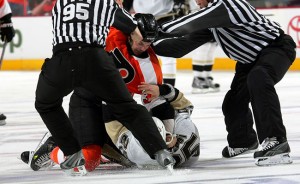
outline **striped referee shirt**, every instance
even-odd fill
[[[210,30],[212,32],[213,36],[228,57],[239,62],[246,63],[254,62],[262,49],[270,44],[274,40],[280,36],[283,32],[280,28],[280,24],[271,21],[256,11],[249,3],[244,0],[213,0],[207,7],[193,13],[171,22],[166,23],[162,27],[163,31],[179,36],[186,35],[191,33],[200,32],[206,29]]]
[[[52,11],[53,35],[53,45],[54,47],[65,44],[69,46],[76,46],[84,44],[97,44],[104,47],[105,45],[105,41],[109,31],[109,27],[112,25],[127,34],[131,33],[136,27],[136,22],[125,10],[121,9],[117,5],[114,0],[57,0],[57,1]]]

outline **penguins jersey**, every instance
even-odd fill
[[[167,14],[172,11],[174,5],[174,1],[172,0],[134,0],[133,3],[133,8],[136,13],[150,13],[154,15],[154,16],[158,16]]]
[[[175,167],[186,167],[190,166],[195,163],[199,159],[200,153],[200,138],[197,127],[194,124],[190,118],[190,115],[187,113],[178,113],[175,118],[175,123],[174,134],[177,138],[177,141],[174,147],[169,150],[172,155],[176,161]],[[130,131],[126,131],[121,134],[118,139],[116,145],[120,150],[128,159],[137,164],[138,168],[145,168],[149,169],[154,168],[160,168],[159,164],[154,160],[152,160],[149,156],[144,150],[137,139],[134,137]],[[166,132],[162,123],[158,118],[154,118],[156,124],[161,135],[165,138],[165,134]]]

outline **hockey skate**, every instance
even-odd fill
[[[0,114],[0,126],[1,126],[6,124],[6,120],[5,122],[6,119],[6,116],[4,114]]]
[[[195,94],[201,94],[208,93],[209,91],[209,86],[207,84],[205,79],[200,77],[194,77],[192,85],[192,93]]]
[[[52,150],[56,147],[56,145],[54,141],[50,132],[47,132],[44,136],[41,141],[38,145],[31,160],[30,158],[28,163],[33,170],[36,171],[40,170],[42,168],[47,169],[51,168],[54,164],[54,163],[50,158],[50,154]]]
[[[66,155],[65,161],[60,164],[61,169],[63,169],[68,175],[75,176],[82,176],[87,174],[87,172],[84,163],[85,165],[85,160],[82,152],[81,150],[71,155],[67,156]]]
[[[206,78],[205,79],[206,83],[209,88],[209,92],[219,92],[220,90],[220,85],[218,83],[214,83],[213,80],[213,78],[212,77],[208,77]]]
[[[261,145],[259,150],[254,153],[254,158],[256,159],[255,164],[258,166],[268,166],[282,164],[290,164],[293,162],[290,156],[289,157],[290,149],[289,144],[285,138],[281,140],[276,138],[277,137],[273,137],[271,138],[266,138]]]
[[[172,174],[173,171],[173,166],[174,166],[176,162],[175,160],[170,153],[166,150],[161,150],[155,153],[155,158],[158,163],[163,167],[168,169]]]
[[[29,164],[29,160],[30,162],[34,154],[34,151],[25,151],[21,153],[20,158],[24,163]]]
[[[225,147],[222,152],[222,156],[225,158],[230,158],[240,155],[245,154],[252,153],[258,148],[258,144],[256,141],[255,143],[248,147],[244,148],[232,148],[228,146]]]

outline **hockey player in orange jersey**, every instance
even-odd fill
[[[133,42],[129,36],[114,28],[111,29],[107,39],[107,45],[106,50],[113,54],[118,68],[130,92],[133,93],[142,94],[144,105],[156,116],[163,121],[164,126],[169,134],[164,137],[168,143],[169,148],[174,147],[176,143],[176,137],[174,134],[174,117],[175,115],[174,108],[178,110],[187,109],[191,107],[191,103],[182,96],[184,95],[170,85],[162,84],[162,72],[157,57],[150,46],[152,41],[156,38],[157,31],[155,21],[153,16],[148,14],[137,14],[136,17],[140,30],[143,35],[144,41],[137,43]],[[93,147],[82,148],[86,163],[85,165],[87,170],[92,171],[100,162],[100,156],[101,150],[95,151]],[[97,104],[96,100],[85,100],[88,99],[94,99],[92,94],[90,94],[80,88],[75,90],[72,96],[74,102],[74,98],[81,98],[79,106],[84,102],[84,108],[94,111],[96,107],[89,104]],[[119,134],[119,128],[124,129],[125,127],[114,120],[114,122],[106,123],[107,131],[115,144]],[[52,152],[50,156],[52,160],[57,163],[64,161],[64,156],[58,148],[55,148]],[[71,102],[70,107],[70,115],[77,112],[75,110],[82,110],[83,107],[75,107]],[[198,159],[199,153],[198,149],[195,149],[195,154],[189,155]],[[199,146],[196,141],[194,147]],[[154,20],[153,25],[148,23]],[[149,28],[149,25],[154,26]]]
[[[158,59],[151,47],[152,41],[156,38],[157,34],[154,17],[148,14],[136,14],[135,16],[144,39],[142,42],[135,42],[127,35],[114,28],[111,29],[107,39],[106,50],[114,55],[115,62],[129,90],[133,94],[140,94],[142,98],[142,102],[147,109],[151,112],[153,116],[160,117],[154,119],[161,133],[163,138],[170,149],[172,154],[176,160],[176,166],[180,165],[189,166],[199,158],[199,137],[198,130],[190,119],[188,110],[191,104],[177,89],[170,85],[162,84],[162,74]],[[109,121],[115,120],[113,116],[110,116],[109,112],[105,111],[105,124],[107,132],[112,140],[124,155],[127,155],[129,160],[136,163],[140,167],[156,167],[157,165],[147,154],[142,148],[132,133],[128,131],[124,125],[117,121]],[[122,140],[125,136],[128,141],[126,147]],[[64,157],[56,152],[57,160]],[[182,149],[186,145],[190,145],[190,149]],[[175,120],[174,107],[176,110],[176,123]],[[193,150],[190,152],[185,152],[182,150]],[[103,109],[109,109],[109,107],[103,107]],[[176,124],[168,124],[170,121]],[[177,142],[177,137],[181,140]]]
[[[157,24],[153,15],[149,14],[139,14],[138,12],[135,16],[144,39],[143,41],[137,42],[133,41],[131,37],[112,27],[106,41],[106,50],[114,55],[115,62],[125,82],[127,87],[132,94],[140,94],[142,99],[141,100],[144,105],[152,115],[160,119],[163,123],[167,132],[173,133],[174,129],[174,120],[175,114],[172,102],[179,99],[184,99],[185,104],[178,108],[186,108],[192,104],[186,99],[183,96],[176,88],[169,84],[163,84],[162,79],[162,73],[158,58],[152,49],[150,44],[158,37]],[[174,146],[176,142],[176,138],[171,142],[169,143],[168,147]],[[173,138],[168,135],[167,138],[167,142]]]
[[[125,82],[127,87],[132,94],[141,94],[143,104],[152,114],[152,115],[157,117],[162,121],[167,132],[171,132],[164,137],[165,138],[169,148],[176,146],[176,137],[174,134],[174,108],[178,110],[181,109],[188,109],[192,107],[191,102],[184,98],[183,94],[171,85],[166,84],[162,84],[162,74],[160,65],[157,57],[151,47],[151,44],[157,36],[156,23],[153,16],[149,14],[136,14],[135,16],[144,39],[142,42],[137,43],[132,41],[131,37],[112,27],[106,41],[106,51],[111,52],[114,56],[115,62]],[[107,132],[115,145],[120,131],[126,129],[122,124],[116,121],[112,121],[105,124]],[[52,158],[58,158],[53,161],[59,162],[59,158],[64,158],[61,156],[57,156],[60,151],[56,150],[56,154],[52,152]],[[81,89],[74,92],[77,95],[82,97],[82,93],[85,94],[84,98],[86,98],[88,94]],[[104,118],[110,116],[109,112],[106,111]],[[104,120],[106,123],[110,120],[114,120],[112,117]],[[164,95],[168,95],[169,99],[165,98]],[[84,156],[86,156],[85,152],[83,150]],[[107,109],[104,106],[103,109]]]
[[[143,36],[144,40],[140,42],[134,42],[131,37],[114,28],[111,29],[107,39],[107,43],[106,50],[114,55],[115,62],[130,92],[136,94],[140,94],[142,102],[152,115],[160,132],[168,147],[170,152],[176,161],[175,166],[189,166],[199,158],[199,135],[196,127],[190,118],[190,111],[192,106],[191,102],[186,99],[180,91],[169,84],[162,84],[162,72],[157,57],[151,47],[152,42],[157,38],[158,35],[155,18],[150,14],[135,14],[139,27]],[[157,167],[158,165],[148,156],[132,133],[125,128],[122,124],[117,121],[108,121],[115,119],[109,115],[105,125],[108,133],[112,140],[116,145],[129,160],[136,163],[138,167],[145,168]],[[187,153],[183,151],[186,144],[190,145],[191,152]],[[189,143],[186,141],[192,141]]]

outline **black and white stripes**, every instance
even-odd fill
[[[243,63],[250,63],[256,60],[256,58],[260,51],[269,44],[281,34],[279,24],[269,20],[259,13],[248,3],[244,0],[214,0],[207,7],[189,15],[163,25],[163,30],[169,33],[184,34],[203,29],[208,29],[212,31],[216,40],[227,55],[230,58]]]
[[[57,0],[56,4],[52,11],[53,17],[52,16],[53,26],[53,45],[64,43],[74,43],[81,42],[89,44],[96,43],[105,46],[105,40],[107,36],[110,27],[113,22],[114,18],[114,14],[117,9],[117,4],[112,0]]]

